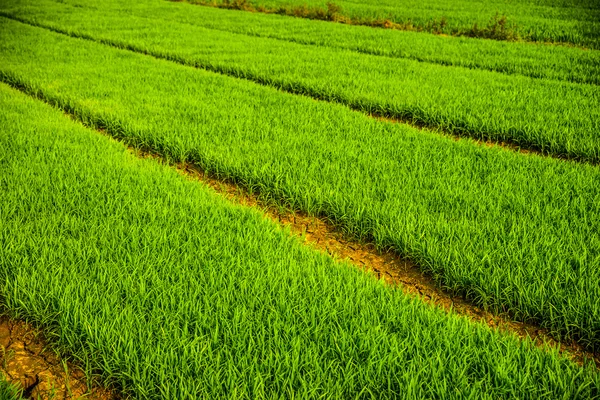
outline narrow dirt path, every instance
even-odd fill
[[[70,363],[64,362],[55,353],[48,349],[48,344],[42,333],[24,322],[13,320],[5,316],[0,316],[0,348],[2,359],[0,366],[0,372],[4,379],[23,390],[22,396],[27,399],[87,399],[102,400],[117,399],[116,395],[104,389],[96,387],[88,388],[86,377],[82,370]]]

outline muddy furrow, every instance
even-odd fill
[[[21,321],[17,321],[1,315],[0,320],[0,348],[2,359],[0,366],[0,372],[5,380],[22,390],[22,396],[26,399],[84,399],[106,400],[119,398],[113,393],[100,387],[88,387],[86,376],[81,369],[69,362],[66,362],[48,348],[48,342],[41,333],[30,325]]]

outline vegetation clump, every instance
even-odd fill
[[[472,2],[458,2],[448,9],[446,2],[431,2],[425,10],[413,3],[399,5],[385,4],[375,1],[367,1],[356,4],[346,4],[345,9],[333,2],[324,3],[320,0],[185,0],[191,3],[229,9],[235,9],[253,12],[273,13],[304,18],[332,21],[355,25],[457,36],[463,36],[508,41],[528,41],[572,44],[600,49],[600,10],[595,6],[581,4],[571,7],[558,7],[552,3],[539,5],[544,7],[547,15],[539,16],[539,9],[515,2],[507,2],[503,4],[491,3],[482,9],[479,4],[476,8]],[[491,16],[486,22],[485,15]]]
[[[434,18],[423,24],[416,24],[410,20],[397,22],[391,18],[384,18],[352,17],[344,13],[342,7],[333,2],[327,2],[326,7],[302,5],[283,5],[276,7],[269,7],[262,4],[256,6],[249,0],[224,0],[220,2],[205,0],[189,0],[195,4],[208,5],[215,7],[253,12],[270,13],[309,19],[338,22],[353,25],[360,25],[373,27],[440,34],[450,34],[458,36],[465,36],[485,38],[500,40],[516,40],[520,39],[516,25],[508,22],[507,16],[496,13],[485,27],[480,27],[476,22],[471,29],[457,29],[450,27],[448,17]]]

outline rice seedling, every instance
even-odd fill
[[[380,122],[344,107],[282,92],[272,88],[63,35],[4,19],[1,25],[0,79],[69,112],[88,125],[101,128],[133,145],[151,148],[170,159],[190,161],[217,177],[227,178],[282,205],[329,218],[346,232],[413,259],[441,285],[495,312],[506,312],[520,320],[537,322],[557,337],[575,339],[593,351],[600,342],[600,267],[600,172],[597,167],[480,146],[468,140],[458,141],[404,125]]]
[[[0,189],[0,300],[14,315],[43,326],[54,347],[91,367],[104,383],[121,388],[124,395],[139,398],[391,398],[456,397],[499,398],[510,397],[597,398],[600,394],[600,375],[592,365],[578,366],[557,355],[556,349],[545,349],[429,306],[306,247],[256,211],[231,204],[208,189],[152,159],[138,159],[118,143],[85,128],[48,106],[1,84],[0,89]]]
[[[186,3],[169,3],[162,0],[153,1],[121,2],[104,0],[89,2],[65,0],[59,4],[49,0],[32,1],[18,0],[5,0],[1,6],[5,14],[56,27],[81,27],[82,21],[91,20],[98,21],[112,18],[117,13],[172,22],[171,28],[189,36],[201,36],[204,32],[191,30],[182,23],[213,29],[254,36],[272,38],[305,44],[347,49],[363,53],[389,57],[404,58],[444,65],[449,65],[543,78],[600,85],[600,52],[571,47],[473,39],[468,37],[446,37],[406,31],[372,29],[367,27],[304,20],[285,17],[275,14],[261,14],[224,10],[217,8],[192,6]],[[118,29],[120,21],[115,25],[108,25],[101,29]]]
[[[465,37],[445,37],[414,32],[371,29],[366,27],[287,18],[280,16],[227,11],[208,7],[190,7],[183,3],[168,7],[160,3],[145,6],[142,10],[138,10],[139,3],[125,7],[120,3],[105,2],[101,10],[115,8],[128,13],[142,13],[146,17],[187,23],[208,28],[256,36],[273,38],[306,44],[343,48],[368,54],[411,59],[445,65],[450,65],[551,79],[556,79],[582,83],[600,84],[600,52],[565,46],[537,45],[528,43],[481,40]]]
[[[13,385],[6,381],[4,377],[0,376],[0,399],[7,400],[22,400],[21,392]]]
[[[202,28],[185,24],[176,25],[171,21],[152,20],[113,12],[106,18],[70,14],[66,21],[45,23],[33,18],[32,22],[74,36],[79,36],[116,46],[245,79],[323,100],[339,102],[366,113],[389,117],[455,134],[487,140],[508,142],[558,156],[596,162],[600,162],[600,91],[597,86],[530,78],[487,71],[437,65],[405,59],[379,57],[336,48],[323,48],[265,38],[259,38]]]
[[[325,20],[365,26],[427,32],[501,40],[520,40],[565,43],[600,49],[600,8],[594,0],[564,4],[548,1],[534,5],[529,2],[515,1],[475,1],[464,0],[449,2],[438,0],[412,1],[374,0],[357,2],[345,0],[333,2],[325,0],[233,0],[187,0],[191,3],[238,10],[266,12],[311,19]]]

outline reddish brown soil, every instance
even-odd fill
[[[24,398],[41,399],[91,399],[104,400],[116,398],[110,392],[96,387],[88,389],[86,377],[82,371],[71,364],[61,361],[54,352],[47,349],[47,343],[42,334],[23,322],[12,320],[6,317],[0,317],[0,341],[2,361],[0,365],[0,371],[3,377],[14,385],[22,389]]]

